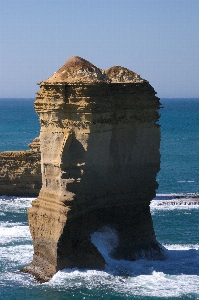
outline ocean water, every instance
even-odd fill
[[[39,136],[40,127],[38,117],[34,109],[34,99],[30,98],[30,99],[21,98],[23,99],[13,98],[15,99],[0,98],[0,152],[4,151],[15,150],[25,150],[29,149],[28,145],[35,137]]]
[[[150,205],[157,239],[163,246],[168,259],[161,261],[150,261],[143,259],[134,262],[126,261],[117,261],[110,258],[109,253],[117,239],[116,233],[109,228],[104,228],[103,234],[99,232],[92,234],[91,239],[105,257],[107,265],[105,271],[90,270],[66,269],[58,272],[49,283],[41,284],[37,283],[32,276],[18,271],[32,260],[33,248],[28,226],[26,209],[31,206],[31,202],[33,198],[0,196],[0,299],[10,300],[41,299],[57,300],[68,299],[172,299],[199,299],[199,205],[178,204],[174,205],[159,205],[160,200],[153,200]],[[161,99],[162,106],[160,122],[161,127],[161,170],[158,175],[159,188],[157,192],[160,199],[170,199],[174,193],[180,195],[190,193],[199,193],[199,160],[197,159],[199,151],[199,99]],[[0,99],[0,151],[28,149],[27,144],[39,134],[39,124],[37,116],[33,109],[33,99]]]
[[[198,157],[199,153],[199,99],[160,99],[163,107],[160,111],[161,116],[160,120],[161,128],[161,147],[160,151],[162,156],[161,161],[161,170],[158,175],[159,188],[157,192],[160,193],[195,193],[199,192],[199,161]]]

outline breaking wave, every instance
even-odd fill
[[[155,299],[155,298],[162,299],[168,298],[173,299],[199,299],[199,243],[192,244],[166,243],[163,244],[167,253],[167,259],[163,261],[153,261],[142,259],[133,262],[121,260],[115,260],[109,257],[110,251],[117,246],[118,240],[117,233],[112,229],[108,227],[104,227],[100,230],[92,234],[91,240],[103,255],[107,264],[105,271],[91,270],[65,269],[57,273],[50,282],[43,284],[38,284],[30,275],[19,272],[19,269],[26,265],[32,260],[33,250],[30,233],[28,227],[26,215],[26,209],[30,204],[32,199],[24,198],[9,198],[4,199],[0,197],[0,212],[6,215],[12,211],[12,214],[19,215],[22,219],[16,222],[6,219],[0,222],[0,282],[2,299],[19,299],[28,297],[27,299],[92,299]],[[154,214],[160,210],[168,211],[168,206],[156,206],[157,200],[153,200],[151,207]],[[173,206],[178,210],[180,206]],[[194,206],[194,210],[199,207]]]

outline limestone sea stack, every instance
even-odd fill
[[[86,60],[75,56],[69,59],[52,77],[40,83],[40,90],[37,94],[35,108],[39,116],[41,125],[40,140],[42,179],[42,186],[38,198],[32,202],[32,207],[28,209],[29,224],[34,246],[34,252],[33,261],[22,270],[32,274],[41,282],[49,281],[57,271],[63,268],[91,268],[104,269],[105,261],[102,255],[91,241],[91,234],[108,227],[116,232],[119,241],[112,250],[110,256],[116,259],[133,260],[141,258],[154,259],[162,259],[164,255],[161,247],[156,240],[149,205],[151,200],[155,197],[157,187],[156,176],[160,168],[160,129],[158,123],[160,103],[152,86],[137,74],[125,68],[116,66],[105,71],[98,68]]]
[[[35,138],[32,143],[29,144],[30,149],[22,151],[6,151],[0,153],[0,195],[15,196],[38,196],[39,192],[41,188],[41,181],[40,147],[39,138]]]

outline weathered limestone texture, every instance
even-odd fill
[[[0,195],[30,196],[38,196],[39,192],[41,188],[41,178],[40,149],[39,138],[35,138],[33,142],[29,144],[30,150],[24,151],[8,151],[0,153]]]
[[[113,67],[106,71],[101,70],[80,57],[71,57],[52,77],[40,83],[40,90],[37,94],[35,108],[40,118],[41,128],[40,134],[42,177],[42,187],[38,199],[32,202],[32,206],[28,211],[29,224],[34,246],[34,253],[33,262],[22,270],[33,274],[40,282],[47,281],[59,270],[66,267],[91,268],[103,269],[105,265],[105,260],[98,250],[91,242],[91,234],[108,226],[117,232],[119,242],[110,255],[117,259],[133,260],[143,257],[151,259],[161,259],[163,255],[161,246],[157,243],[153,227],[149,206],[157,188],[156,175],[160,168],[160,129],[157,123],[159,116],[158,111],[160,104],[155,92],[151,85],[137,74],[123,67]]]

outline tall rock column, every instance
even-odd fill
[[[119,67],[113,67],[105,72],[80,57],[72,57],[50,78],[40,83],[40,90],[37,95],[35,108],[40,117],[41,129],[40,133],[42,178],[42,188],[38,198],[32,202],[32,206],[28,211],[29,224],[34,246],[33,262],[22,270],[32,274],[40,281],[47,281],[59,270],[66,267],[91,268],[103,269],[106,261],[91,241],[91,234],[108,226],[117,233],[118,241],[110,254],[113,258],[120,259],[134,260],[143,257],[151,259],[158,259],[163,257],[162,250],[155,237],[149,206],[157,188],[156,175],[160,168],[160,156],[159,152],[160,132],[158,121],[159,100],[155,95],[155,91],[146,80],[141,79],[139,75],[125,68]]]

